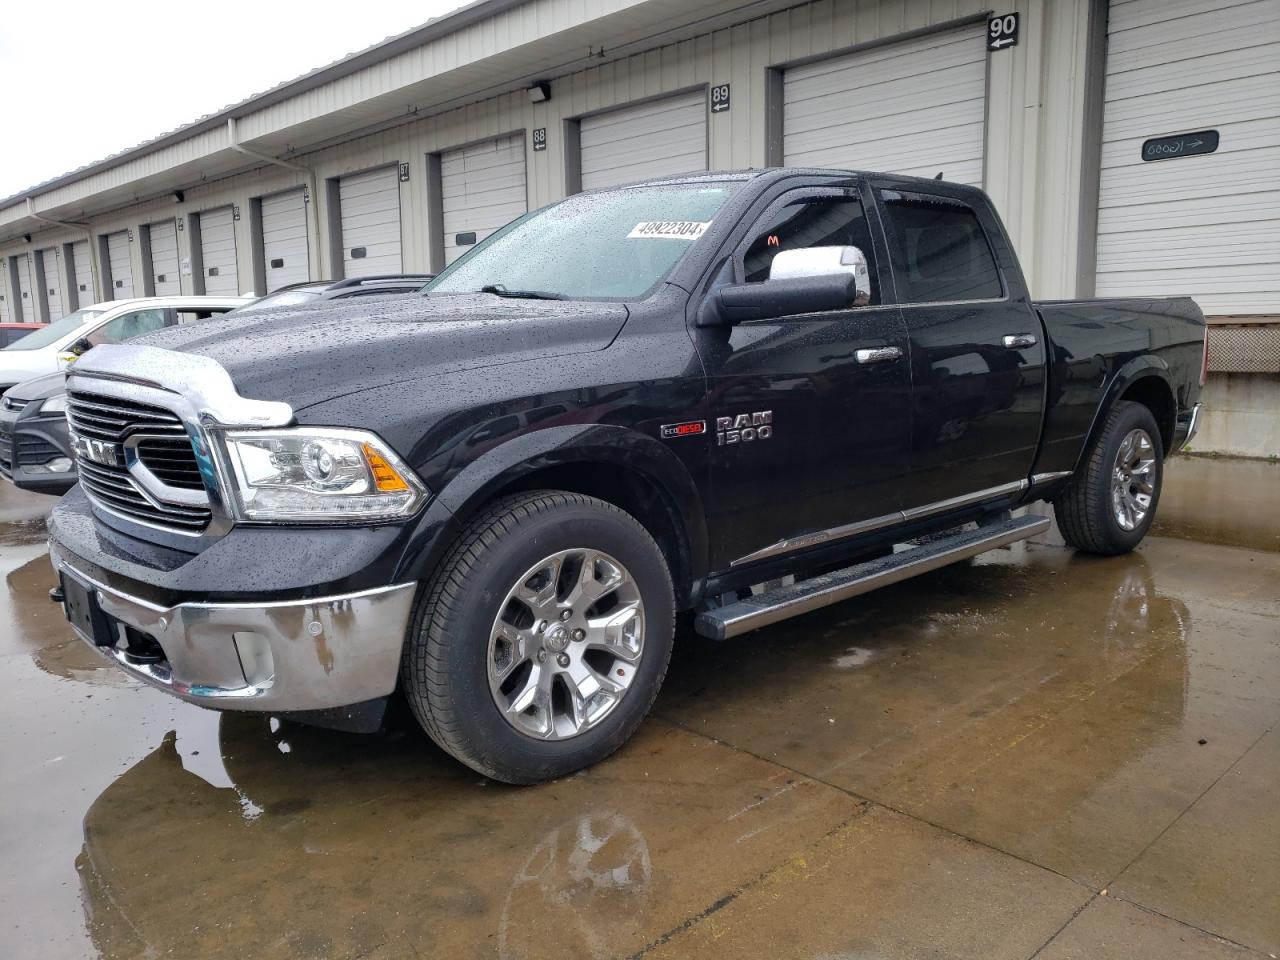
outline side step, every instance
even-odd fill
[[[827,606],[1000,547],[1029,538],[1048,529],[1051,523],[1048,517],[1024,516],[1007,519],[933,540],[894,554],[818,576],[700,613],[695,620],[695,630],[707,638],[722,640]]]

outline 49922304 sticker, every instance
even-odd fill
[[[626,239],[676,239],[692,241],[698,239],[710,225],[710,222],[688,221],[647,221],[638,223],[629,233]]]

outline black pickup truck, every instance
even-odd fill
[[[194,703],[367,729],[379,723],[388,697],[401,690],[430,737],[463,762],[496,779],[522,784],[559,776],[601,759],[624,743],[650,708],[668,665],[678,613],[687,612],[696,632],[720,640],[1036,534],[1050,522],[1013,509],[1050,500],[1068,544],[1103,555],[1131,550],[1146,534],[1159,500],[1163,461],[1193,434],[1204,367],[1204,319],[1191,299],[1032,302],[1002,223],[980,190],[943,182],[828,170],[774,169],[670,179],[575,196],[514,221],[447,268],[417,296],[372,304],[346,302],[210,322],[92,351],[71,371],[67,406],[82,482],[54,508],[49,530],[66,615],[80,635],[132,675]]]

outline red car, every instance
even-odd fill
[[[5,348],[34,330],[41,329],[46,324],[36,323],[5,322],[0,324],[0,349]]]

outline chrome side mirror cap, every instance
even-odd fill
[[[792,279],[829,276],[850,275],[856,279],[856,293],[852,306],[862,306],[870,303],[870,286],[868,262],[864,253],[855,245],[811,247],[779,251],[773,258],[770,265],[769,280]]]

